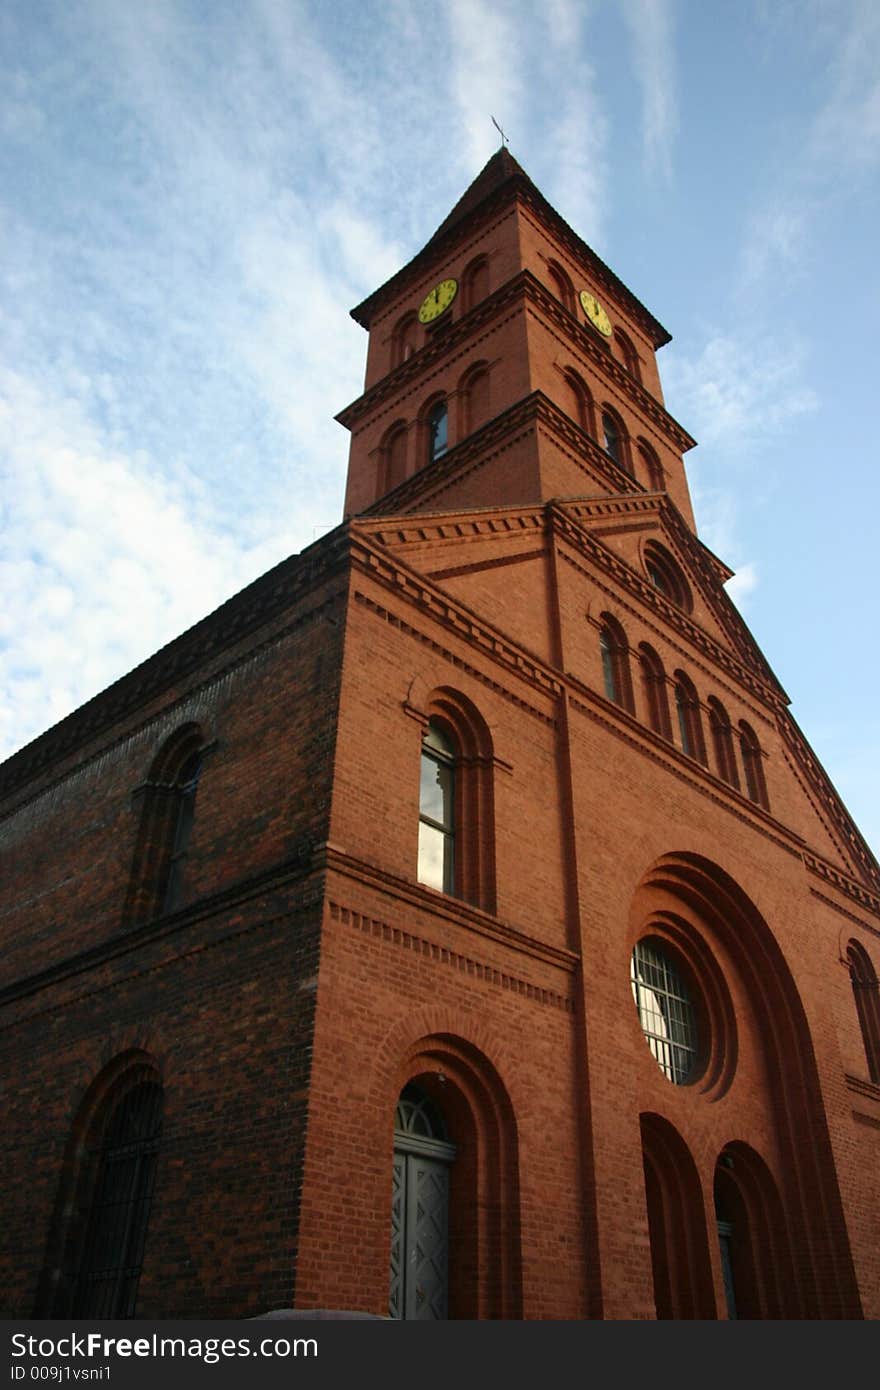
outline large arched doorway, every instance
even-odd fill
[[[449,1288],[449,1218],[450,1170],[457,1150],[448,1140],[445,1122],[439,1107],[423,1089],[412,1082],[403,1088],[396,1110],[394,1140],[389,1316],[409,1320],[435,1320],[448,1318]]]

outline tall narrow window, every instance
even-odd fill
[[[564,307],[569,313],[574,314],[575,310],[575,299],[573,285],[568,275],[558,263],[550,261],[547,265],[554,292]]]
[[[854,998],[870,1079],[875,1084],[880,1085],[880,985],[869,956],[857,942],[850,941],[847,952],[847,959]]]
[[[488,258],[481,256],[467,267],[462,278],[463,286],[463,302],[465,310],[469,310],[488,295],[490,289],[489,266]]]
[[[708,700],[710,725],[716,763],[719,776],[739,791],[740,784],[734,748],[733,735],[729,718],[721,702],[713,697]]]
[[[672,736],[665,672],[659,656],[647,643],[641,643],[639,649],[639,659],[644,697],[650,726],[656,732],[671,742]]]
[[[617,466],[627,472],[631,473],[631,469],[625,433],[620,420],[607,409],[602,412],[602,440],[605,451]]]
[[[678,725],[682,749],[685,754],[706,766],[707,759],[699,701],[695,688],[686,675],[680,671],[675,674],[675,700]]]
[[[415,313],[408,313],[399,321],[394,330],[392,338],[392,367],[397,367],[407,360],[418,350],[424,335]]]
[[[134,1318],[153,1190],[162,1119],[162,1087],[152,1076],[129,1087],[117,1101],[108,1118],[101,1141],[94,1191],[85,1227],[85,1244],[73,1298],[72,1316],[76,1318]]]
[[[164,910],[168,912],[173,910],[180,904],[188,849],[195,813],[195,801],[202,764],[200,752],[196,752],[186,761],[179,774],[176,786],[175,822],[164,901]]]
[[[448,411],[446,401],[437,403],[432,409],[428,417],[428,461],[432,462],[444,455],[448,447]]]
[[[407,430],[405,423],[396,424],[386,437],[380,452],[381,470],[380,493],[384,494],[390,491],[406,478]]]
[[[629,666],[628,648],[625,634],[620,624],[608,614],[603,614],[599,640],[605,695],[632,714],[634,708]]]
[[[763,757],[757,736],[752,728],[744,721],[740,721],[739,727],[740,735],[740,742],[747,793],[751,800],[769,811],[769,802],[763,768]]]
[[[450,894],[455,893],[455,767],[456,751],[448,734],[437,721],[431,720],[423,740],[420,773],[420,806],[418,878],[422,884]]]

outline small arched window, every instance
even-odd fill
[[[747,793],[751,800],[766,810],[769,810],[769,801],[763,767],[763,757],[757,736],[751,726],[744,721],[739,722],[740,745]]]
[[[711,696],[708,701],[709,719],[716,764],[719,776],[738,791],[740,784],[735,752],[733,734],[731,724],[725,709],[717,698]]]
[[[626,368],[637,381],[641,381],[638,355],[632,343],[626,334],[618,328],[615,334],[616,341],[621,357]]]
[[[645,642],[639,645],[639,659],[643,691],[650,727],[657,733],[671,742],[672,734],[665,672],[661,659],[654,649]]]
[[[608,698],[632,714],[634,706],[629,666],[629,654],[627,640],[622,626],[610,614],[602,614],[599,643],[605,693]]]
[[[637,448],[640,472],[651,491],[665,491],[665,480],[662,467],[653,449],[643,441],[639,441]]]
[[[605,451],[616,465],[623,470],[631,473],[626,435],[620,419],[611,410],[607,408],[602,411],[602,443]]]
[[[468,374],[464,381],[462,390],[463,410],[463,434],[469,434],[476,430],[490,418],[490,377],[488,369],[484,366],[479,366]]]
[[[653,586],[675,605],[687,613],[692,612],[693,602],[690,589],[679,567],[666,548],[654,540],[646,542],[644,553],[644,560],[646,572]]]
[[[455,890],[455,791],[457,750],[448,730],[432,718],[423,739],[420,772],[420,803],[418,869],[418,881],[442,892],[453,894]]]
[[[197,793],[207,750],[198,724],[187,724],[175,732],[165,743],[154,761],[146,782],[135,791],[134,798],[140,805],[140,818],[129,890],[123,912],[123,921],[128,924],[148,920],[161,913],[173,911],[183,905],[186,895],[186,870],[195,818]]]
[[[682,751],[688,756],[706,766],[707,758],[699,700],[695,689],[689,678],[682,671],[676,671],[675,676],[675,704]]]
[[[575,315],[575,302],[574,289],[570,278],[565,270],[556,261],[549,261],[548,266],[548,272],[555,295],[570,314]]]
[[[854,998],[870,1079],[875,1084],[880,1085],[880,985],[868,954],[858,942],[850,940],[847,951],[847,961]]]
[[[480,256],[469,264],[465,270],[462,279],[462,294],[464,310],[469,310],[489,295],[490,287],[489,262],[487,256]]]
[[[423,332],[419,324],[417,316],[414,312],[409,312],[396,324],[392,337],[392,367],[397,367],[407,360],[421,347]]]
[[[448,409],[446,401],[439,401],[432,407],[427,419],[428,445],[428,462],[432,462],[440,458],[448,451]]]
[[[405,423],[397,423],[387,434],[380,451],[382,478],[381,476],[380,495],[390,492],[406,478],[407,430]]]

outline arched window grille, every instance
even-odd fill
[[[847,951],[847,962],[870,1080],[880,1086],[880,985],[868,954],[856,941],[850,941]]]
[[[443,892],[455,894],[455,839],[456,761],[457,751],[447,730],[435,720],[431,720],[423,740],[420,770],[420,808],[418,870],[419,882]]]
[[[726,711],[720,701],[713,696],[708,701],[710,727],[711,731],[717,769],[720,777],[739,791],[740,784],[734,746],[733,732]]]
[[[655,941],[644,939],[636,944],[631,959],[631,987],[643,1032],[652,1053],[664,1074],[676,1084],[685,1084],[693,1077],[699,1061],[700,1042],[696,1011],[689,986],[672,953]]]
[[[428,436],[428,461],[432,462],[440,458],[448,451],[448,409],[445,400],[434,405],[429,414],[427,422]]]
[[[707,762],[706,752],[699,701],[695,688],[686,675],[679,671],[675,677],[675,704],[682,750],[686,755],[706,766]]]
[[[740,744],[747,794],[751,800],[765,809],[769,811],[769,802],[763,768],[763,757],[757,736],[752,728],[744,721],[740,721],[739,727],[740,737]]]
[[[134,1318],[151,1205],[162,1122],[162,1088],[157,1079],[142,1068],[109,1113],[100,1141],[96,1178],[85,1226],[85,1242],[73,1297],[72,1316],[76,1318]]]

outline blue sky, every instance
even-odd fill
[[[498,144],[493,115],[509,135],[511,150],[542,191],[674,335],[659,357],[669,409],[700,442],[687,460],[701,537],[738,572],[730,589],[791,699],[793,712],[873,848],[880,852],[880,668],[874,611],[878,484],[874,421],[880,289],[877,266],[880,147],[880,4],[867,0],[181,0],[5,0],[0,16],[4,80],[0,94],[0,580],[0,757],[13,752],[276,562],[340,520],[348,437],[332,417],[361,390],[366,339],[347,312],[420,248]]]

